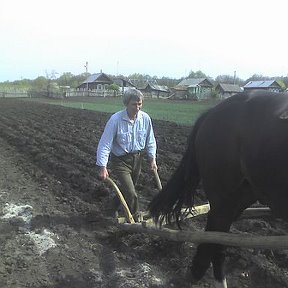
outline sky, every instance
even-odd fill
[[[287,28],[287,0],[262,1],[254,0],[196,0],[140,0],[84,0],[80,1],[70,0],[2,0],[0,4],[0,82],[27,79],[35,79],[40,76],[50,77],[54,74],[57,78],[67,71],[75,75],[86,72],[85,66],[88,61],[88,72],[92,74],[102,71],[107,74],[128,76],[134,73],[146,74],[160,78],[167,77],[178,79],[188,76],[190,71],[201,71],[214,79],[219,75],[232,75],[244,80],[255,74],[272,77],[288,75],[288,61],[286,57],[288,49]]]

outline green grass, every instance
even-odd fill
[[[143,107],[142,109],[150,115],[152,119],[168,121],[183,125],[193,125],[195,121],[200,114],[216,104],[218,102],[214,100],[208,101],[199,101],[197,102],[193,101],[179,100],[153,99],[145,98]],[[72,108],[80,109],[84,109],[102,112],[112,113],[124,109],[121,98],[103,98],[97,97],[93,98],[79,98],[57,99],[49,99],[45,98],[33,99],[24,99],[27,101],[38,101],[50,104],[59,105]]]
[[[143,110],[147,112],[151,117],[153,119],[164,120],[186,125],[193,125],[198,116],[209,108],[215,105],[215,102],[208,102],[174,101],[170,100],[170,101],[165,100],[151,101],[146,101],[145,99]]]

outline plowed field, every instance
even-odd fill
[[[24,101],[20,99],[0,99],[0,260],[0,287],[18,288],[20,287],[75,288],[166,287],[190,287],[184,277],[187,266],[195,252],[195,246],[191,243],[181,243],[142,234],[129,234],[118,229],[107,208],[114,193],[107,184],[98,181],[95,165],[95,149],[109,115],[108,114]],[[229,288],[234,287],[288,287],[288,255],[286,250],[273,251],[269,250],[230,248],[227,251],[227,279]],[[190,128],[163,121],[153,121],[158,147],[158,162],[160,178],[164,184],[178,164],[184,151]],[[288,225],[278,219],[259,218],[238,221],[233,227],[233,233],[249,233],[261,235],[272,235],[287,234]],[[144,165],[138,187],[141,209],[146,210],[147,204],[158,191],[148,166]],[[214,287],[211,268],[203,279],[192,287]],[[190,229],[203,229],[205,224],[205,216],[189,220]]]

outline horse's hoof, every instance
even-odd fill
[[[227,282],[225,277],[224,279],[220,281],[216,281],[215,284],[215,288],[227,288]]]

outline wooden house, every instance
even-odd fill
[[[114,82],[113,81],[109,76],[104,73],[100,72],[100,73],[93,74],[88,77],[85,81],[80,84],[77,88],[81,90],[107,90],[109,85],[110,85]]]
[[[159,85],[152,83],[147,83],[144,88],[139,88],[139,89],[143,94],[144,96],[153,98],[154,96],[155,98],[166,97],[164,98],[168,97],[170,93],[170,89],[166,86]]]
[[[188,99],[193,99],[197,100],[208,99],[211,97],[213,89],[213,84],[211,80],[207,78],[188,78],[183,80],[173,88],[173,94],[174,92],[176,98],[183,98],[183,96]]]
[[[276,92],[280,92],[282,89],[279,83],[275,80],[260,80],[256,81],[250,81],[243,86],[244,90],[244,91],[253,90],[261,90],[259,89],[266,90]]]
[[[220,99],[225,99],[243,91],[240,87],[241,86],[234,84],[230,84],[220,83],[216,86],[215,90],[217,94],[218,94]]]
[[[113,79],[113,82],[120,87],[121,91],[122,95],[123,94],[126,88],[132,87],[136,88],[136,87],[129,79],[122,77],[117,77]]]

